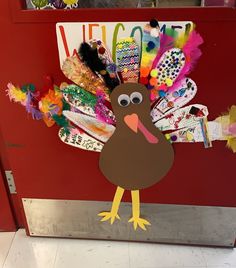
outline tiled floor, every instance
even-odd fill
[[[0,267],[9,268],[109,268],[117,267],[122,268],[177,268],[175,267],[200,268],[206,267],[215,268],[236,268],[236,250],[230,249],[194,247],[187,246],[165,245],[138,243],[101,241],[70,239],[32,238],[26,236],[24,230],[20,230],[16,233],[0,233]]]

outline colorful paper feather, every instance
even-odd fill
[[[91,47],[88,43],[84,42],[80,45],[79,52],[79,54],[82,61],[97,75],[102,77],[107,87],[112,90],[113,89],[119,84],[119,80],[115,77],[111,78],[107,70],[107,68],[106,63],[101,60],[98,55],[98,52],[96,47]]]
[[[79,59],[77,55],[73,55],[75,56],[69,57],[64,61],[62,68],[62,70],[66,77],[82,88],[84,88],[88,91],[96,95],[97,90],[103,91],[106,97],[106,100],[110,101],[109,100],[110,91],[109,90],[106,86],[103,80],[92,72],[92,70],[84,63]]]
[[[100,151],[103,145],[100,141],[106,142],[114,131],[116,122],[113,112],[107,106],[106,101],[110,101],[111,90],[120,83],[118,76],[118,71],[124,82],[138,82],[144,84],[151,90],[152,100],[155,100],[151,113],[153,120],[160,129],[170,131],[179,127],[188,127],[187,130],[181,130],[180,140],[195,141],[204,141],[199,124],[195,125],[196,117],[183,117],[183,111],[188,108],[179,109],[186,104],[194,97],[197,90],[196,84],[191,79],[186,77],[193,69],[201,54],[199,47],[203,42],[202,37],[192,28],[189,33],[180,34],[171,28],[166,28],[164,33],[160,32],[160,28],[157,20],[153,19],[144,28],[143,32],[141,68],[140,64],[138,45],[133,37],[128,37],[118,41],[116,46],[117,60],[117,67],[112,60],[111,53],[100,39],[93,39],[86,43],[82,43],[78,49],[79,53],[67,58],[63,64],[62,70],[66,77],[76,84],[65,84],[58,88],[49,78],[49,84],[37,90],[34,85],[30,84],[19,87],[9,83],[6,91],[11,101],[21,104],[32,117],[37,120],[42,119],[48,127],[56,124],[62,127],[59,134],[60,138],[66,143],[84,149],[95,151]],[[213,134],[210,139],[227,139],[227,146],[236,152],[236,106],[232,106],[227,114],[221,116],[208,124],[215,125],[214,129],[219,128],[218,136]],[[87,134],[80,129],[72,127],[72,123],[76,124],[87,132]],[[193,139],[193,132],[198,136]],[[170,117],[173,122],[169,124]],[[180,122],[184,118],[184,122]]]

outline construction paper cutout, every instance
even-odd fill
[[[157,86],[162,86],[160,85],[164,84],[168,87],[171,87],[179,75],[183,68],[185,63],[185,56],[183,52],[179,49],[178,48],[174,48],[165,52],[161,57],[155,68],[152,68],[157,70]],[[170,83],[167,82],[170,81]]]
[[[170,134],[166,134],[166,138],[170,140],[170,141],[174,143],[183,142],[204,142],[204,137],[202,132],[202,128],[200,122],[197,125],[172,132]],[[216,121],[208,121],[207,124],[208,134],[210,141],[222,140],[226,140],[228,139],[224,136],[222,127],[221,123],[220,123]]]
[[[127,125],[130,129],[136,133],[137,133],[139,129],[140,131],[144,136],[149,143],[157,143],[158,141],[158,139],[153,135],[149,132],[139,119],[136,113],[131,115],[126,115],[124,118],[124,120]]]
[[[172,166],[174,155],[173,149],[171,145],[160,131],[155,127],[151,121],[150,112],[150,103],[148,91],[142,84],[127,83],[118,86],[114,89],[111,95],[111,102],[113,110],[117,120],[116,129],[111,137],[104,146],[100,156],[99,166],[101,171],[108,180],[114,184],[126,190],[137,190],[149,187],[162,179]],[[160,141],[155,144],[149,143],[141,132],[133,133],[124,121],[124,117],[133,113],[137,114],[139,119],[148,131]],[[125,107],[121,107],[118,102],[118,97],[122,94],[126,94],[130,96],[135,91],[141,93],[143,97],[142,103],[138,104],[131,103]],[[110,160],[112,156],[112,166]]]
[[[135,83],[138,82],[139,70],[139,49],[137,44],[134,39],[134,38],[130,37],[129,38],[125,38],[118,41],[116,47],[116,51],[117,63],[118,69],[121,73],[122,78],[124,83],[131,82]]]
[[[103,217],[101,220],[101,221],[105,221],[110,220],[110,223],[113,224],[115,220],[116,219],[120,219],[118,212],[121,200],[124,193],[124,189],[118,186],[112,203],[112,207],[110,212],[102,212],[97,215]]]
[[[178,130],[166,135],[167,138],[170,138],[171,142],[177,143],[179,142],[190,143],[199,142],[203,142],[204,140],[200,123],[192,127],[189,127]]]
[[[206,148],[212,147],[212,145],[211,141],[217,139],[214,135],[213,131],[217,131],[215,129],[216,125],[212,122],[207,122],[205,118],[199,120],[199,123],[194,126],[190,127],[188,127],[166,134],[166,138],[175,143],[182,142],[186,143],[203,142],[204,142],[205,149]]]
[[[105,86],[104,82],[101,78],[97,76],[82,62],[80,60],[77,55],[73,55],[75,56],[69,57],[64,61],[64,62],[62,66],[62,70],[65,76],[79,86],[96,95],[97,91],[101,91],[105,94],[105,98],[109,101],[109,89]]]
[[[115,124],[115,118],[113,112],[108,108],[106,106],[103,102],[99,100],[99,96],[95,96],[92,94],[83,89],[78,86],[74,85],[67,85],[66,87],[62,89],[64,99],[65,99],[67,103],[68,103],[77,110],[81,111],[83,113],[97,118],[107,123],[111,124]]]
[[[128,115],[127,114],[124,118],[124,120],[127,125],[130,129],[136,133],[137,133],[138,129],[138,124],[139,120],[138,115],[133,113],[134,114]]]
[[[83,113],[91,116],[96,117],[95,108],[96,103],[97,99],[95,95],[92,94],[87,91],[76,85],[67,85],[66,87],[62,89],[64,100],[65,98],[66,102],[76,109],[77,109]]]
[[[145,25],[143,30],[142,47],[142,53],[140,71],[141,69],[140,76],[140,81],[138,82],[142,83],[143,79],[144,78],[148,77],[151,67],[160,47],[160,29],[158,23],[157,24],[154,28],[149,24]],[[154,37],[153,34],[153,30],[156,31]],[[147,84],[147,82],[145,83],[143,84]]]
[[[197,124],[199,124],[199,120],[203,118],[208,116],[208,110],[206,106],[199,104],[193,104],[182,108],[180,108],[172,113],[169,114],[160,120],[158,120],[154,125],[162,131],[173,130],[189,127],[192,127]]]
[[[195,95],[197,91],[197,87],[195,83],[192,79],[188,78],[184,78],[181,82],[180,86],[172,92],[167,92],[166,96],[158,100],[151,111],[152,121],[155,122],[166,116],[171,113],[172,113],[179,108],[187,104]]]
[[[81,130],[77,128],[71,127],[68,132],[65,128],[61,128],[58,133],[58,135],[62,142],[63,142],[68,145],[79,148],[80,149],[97,152],[101,152],[104,145],[104,144],[92,137],[85,133]]]
[[[132,201],[132,216],[129,220],[128,222],[133,223],[134,230],[138,229],[136,228],[138,227],[142,228],[141,229],[146,231],[146,229],[145,225],[151,225],[149,221],[140,217],[140,204],[139,191],[137,190],[135,191],[131,191]]]
[[[152,134],[152,133],[148,131],[141,121],[139,119],[138,124],[138,128],[142,133],[145,137],[148,142],[154,144],[158,143],[159,139],[158,141],[158,138],[153,135]]]
[[[132,201],[132,216],[129,220],[128,222],[133,223],[134,230],[136,230],[139,226],[141,229],[146,231],[146,229],[145,225],[152,225],[148,221],[140,217],[140,203],[139,192],[140,191],[136,190],[135,191],[131,191]],[[102,217],[101,221],[110,221],[110,224],[113,224],[116,219],[120,220],[120,216],[118,214],[119,207],[124,193],[125,189],[122,188],[118,186],[112,203],[111,211],[107,211],[101,212],[97,215],[101,217]]]
[[[73,112],[69,111],[63,111],[63,115],[67,118],[72,122],[88,133],[90,135],[96,139],[100,141],[105,142],[109,139],[115,130],[115,126],[99,121],[95,118],[86,115]]]

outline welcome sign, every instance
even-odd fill
[[[91,39],[101,39],[111,51],[114,62],[116,61],[115,57],[116,51],[116,44],[119,39],[125,37],[134,37],[140,48],[142,37],[143,29],[147,22],[145,21],[140,21],[136,22],[94,22],[84,23],[80,22],[68,23],[56,23],[56,29],[58,46],[60,62],[61,65],[66,58],[70,56],[77,52],[79,47],[82,42],[87,41]],[[161,32],[165,33],[167,29],[173,30],[175,35],[182,34],[188,34],[193,27],[193,23],[190,21],[170,21],[166,22],[159,22]]]

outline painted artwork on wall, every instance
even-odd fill
[[[127,1],[119,0],[25,0],[27,9],[38,9],[36,10],[43,9],[67,9],[88,8],[126,8],[147,7],[154,7],[155,5],[155,0],[152,4],[152,2],[148,3],[148,4],[138,0],[125,0]]]
[[[26,5],[27,9],[38,9],[36,10],[43,9],[69,9],[78,8],[79,6],[79,1],[77,0],[26,0]]]
[[[19,87],[9,83],[7,93],[12,101],[22,104],[34,119],[44,121],[49,128],[56,124],[60,126],[58,135],[62,142],[81,149],[100,153],[99,167],[104,176],[117,187],[112,206],[110,211],[103,211],[98,214],[102,221],[108,221],[112,224],[121,217],[118,213],[121,200],[125,190],[131,191],[132,203],[132,215],[129,221],[135,229],[140,228],[144,230],[152,224],[147,220],[141,217],[139,191],[157,183],[167,175],[171,168],[174,161],[174,153],[173,144],[202,142],[206,148],[212,147],[213,140],[227,140],[227,146],[236,152],[236,106],[232,106],[226,114],[208,123],[207,117],[209,112],[206,105],[192,102],[197,92],[197,83],[190,78],[191,73],[202,54],[200,47],[203,41],[195,26],[192,22],[161,22],[153,19],[149,22],[103,23],[58,23],[56,28],[61,69],[64,74],[72,83],[70,84],[63,82],[59,85],[55,85],[52,80],[41,90],[30,84]]]

